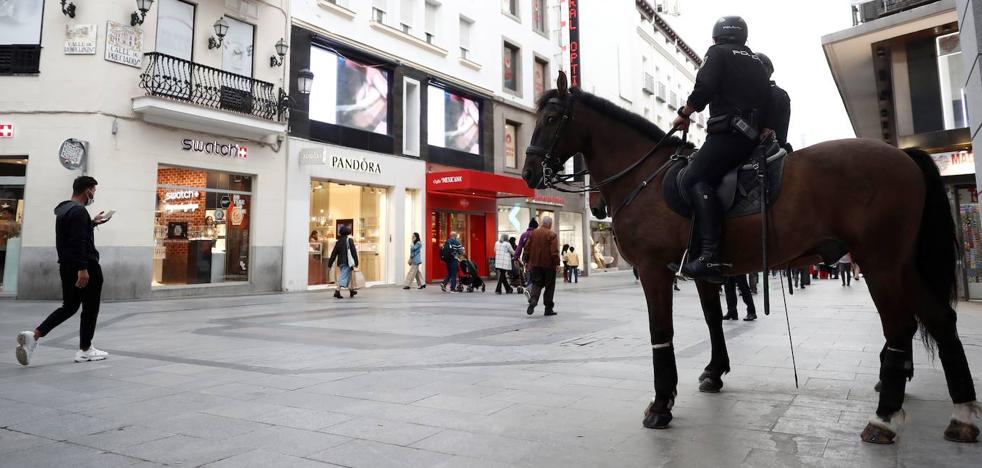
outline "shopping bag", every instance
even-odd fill
[[[358,290],[364,288],[366,284],[365,276],[362,272],[358,270],[354,270],[351,275],[349,289],[354,290]]]

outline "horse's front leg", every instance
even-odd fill
[[[649,326],[652,348],[655,397],[645,410],[643,423],[645,427],[659,429],[667,428],[672,418],[671,410],[675,400],[678,377],[672,340],[673,336],[672,311],[672,273],[660,264],[643,267],[640,271],[640,277],[647,301]]]
[[[699,377],[700,384],[699,388],[700,392],[718,393],[724,385],[720,377],[731,370],[722,325],[722,313],[719,294],[720,285],[706,281],[697,280],[696,284],[704,316],[709,329],[712,351],[710,362]]]

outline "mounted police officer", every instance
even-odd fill
[[[687,168],[681,184],[692,206],[699,240],[699,256],[683,265],[682,273],[694,278],[720,278],[721,266],[718,259],[722,212],[716,194],[716,187],[727,173],[745,160],[757,144],[763,117],[766,112],[770,91],[767,74],[759,57],[745,45],[748,35],[747,23],[740,17],[730,16],[719,19],[713,30],[714,45],[710,47],[697,74],[694,88],[673,124],[684,130],[688,129],[690,115],[710,106],[710,118],[707,122],[707,140]]]
[[[791,151],[787,141],[788,130],[791,113],[791,105],[790,98],[787,92],[776,84],[775,80],[770,80],[770,101],[763,124],[764,128],[772,130],[779,144]],[[757,53],[758,57],[760,58],[767,74],[769,80],[773,74],[774,70],[773,63],[769,57],[762,53]]]

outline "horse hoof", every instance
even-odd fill
[[[673,417],[670,411],[666,413],[650,413],[646,415],[643,421],[643,426],[650,429],[664,429],[668,428]]]
[[[949,424],[944,433],[944,438],[949,441],[967,443],[973,443],[977,442],[980,434],[980,430],[976,425],[952,419]]]
[[[874,391],[878,393],[881,391],[882,387],[882,381],[878,381],[875,385],[874,387]]]
[[[700,375],[698,378],[698,382],[700,382],[700,383],[707,378],[711,377],[712,373],[708,370],[704,370]]]
[[[888,429],[869,423],[861,434],[861,440],[868,443],[881,444],[893,444],[896,437],[896,433]]]
[[[723,386],[723,383],[721,379],[709,376],[700,381],[699,391],[706,393],[719,393]]]

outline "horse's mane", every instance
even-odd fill
[[[642,116],[625,109],[610,101],[577,88],[569,88],[575,99],[592,109],[606,116],[624,124],[650,137],[656,142],[665,137],[666,133],[654,123]],[[558,89],[554,89],[543,92],[537,103],[537,111],[541,111],[548,101],[552,98],[558,97]],[[678,146],[681,142],[681,138],[673,136],[666,143],[666,147]],[[687,143],[687,147],[693,147],[692,143]]]

